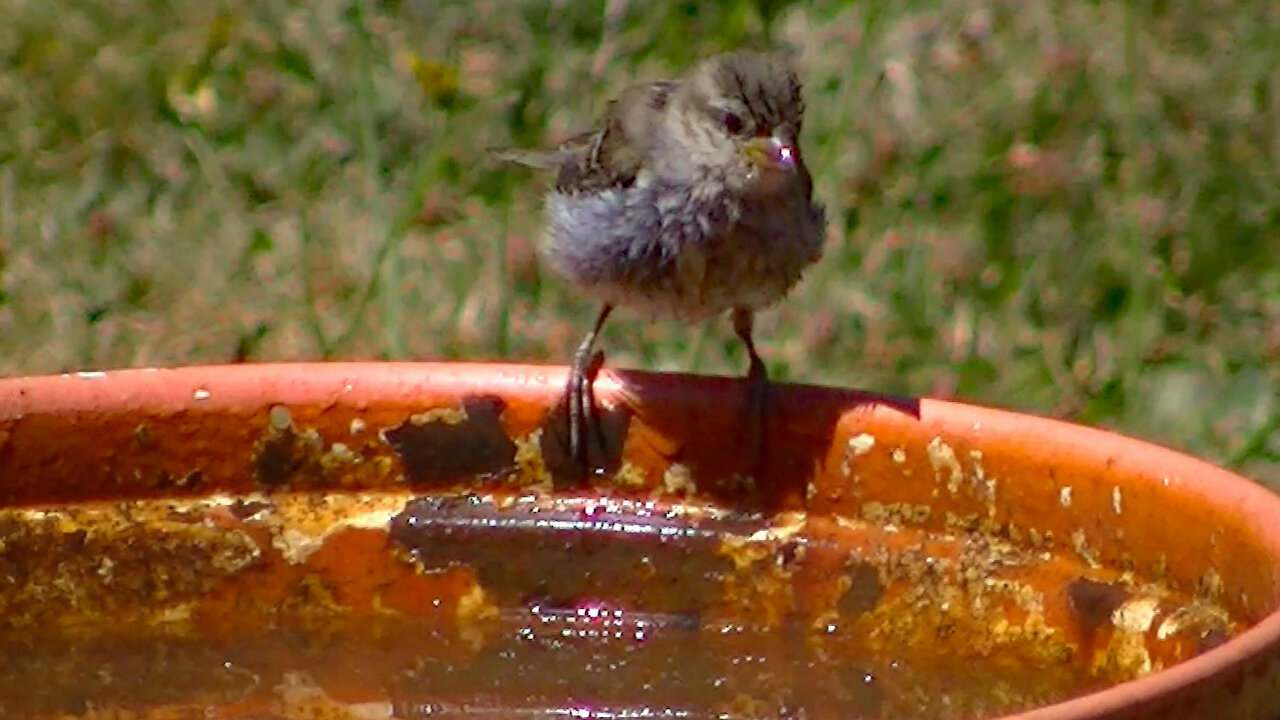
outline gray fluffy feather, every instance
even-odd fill
[[[722,193],[697,193],[692,186],[659,183],[596,193],[552,193],[547,199],[548,235],[545,254],[554,269],[603,303],[633,308],[652,317],[672,316],[695,322],[736,307],[760,309],[780,300],[799,279],[804,268],[819,258],[825,217],[821,205],[809,205],[769,208],[737,203]]]

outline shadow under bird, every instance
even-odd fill
[[[652,318],[668,317],[696,323],[727,312],[750,357],[747,384],[748,433],[754,462],[761,462],[768,376],[752,339],[753,313],[780,301],[821,254],[825,223],[824,208],[812,200],[812,181],[798,144],[804,111],[800,81],[788,59],[778,54],[735,52],[709,57],[678,80],[633,85],[609,102],[599,126],[548,151],[500,150],[497,158],[559,173],[546,199],[547,234],[542,253],[554,270],[602,306],[573,359],[566,392],[570,454],[585,473],[589,472],[588,433],[596,424],[592,379],[604,356],[593,350],[597,337],[614,307],[629,307]]]

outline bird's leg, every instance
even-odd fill
[[[569,443],[570,455],[582,471],[584,481],[590,472],[587,435],[592,425],[597,423],[592,385],[596,371],[603,362],[603,352],[593,352],[595,341],[613,308],[608,304],[604,304],[592,328],[583,339],[574,355],[566,390],[567,413],[569,426]]]
[[[769,384],[766,367],[757,352],[752,338],[753,322],[753,312],[747,308],[735,307],[732,313],[734,331],[745,345],[749,354],[750,363],[746,379],[746,409],[754,472],[759,472],[763,461],[764,445],[764,427],[767,395]]]

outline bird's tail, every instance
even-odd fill
[[[537,169],[554,169],[559,167],[563,161],[563,154],[557,150],[533,150],[514,148],[488,148],[486,152],[492,159],[503,162],[511,162]]]

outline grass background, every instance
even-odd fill
[[[304,7],[240,0],[157,2],[138,0],[5,0],[0,31],[0,374],[233,361],[377,358],[566,361],[596,309],[546,273],[536,257],[542,178],[487,162],[487,145],[548,145],[589,124],[607,96],[634,80],[672,76],[706,53],[752,43],[795,47],[807,86],[806,155],[831,221],[825,259],[786,302],[758,319],[758,337],[774,377],[966,399],[1105,426],[1194,452],[1280,487],[1280,67],[1280,5],[1262,0],[1116,3],[978,0],[891,3],[767,0],[712,3],[538,0],[388,2],[317,0]],[[624,312],[612,319],[603,342],[612,365],[738,373],[746,363],[726,322],[695,329],[676,322],[648,324]]]

